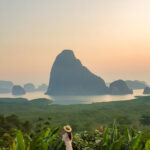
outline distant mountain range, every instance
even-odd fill
[[[126,82],[129,88],[134,89],[143,89],[148,86],[146,82],[142,81],[134,80],[135,81],[129,80],[124,81]]]
[[[41,91],[46,92],[47,95],[99,95],[110,94],[115,95],[132,94],[134,89],[145,89],[143,93],[148,93],[149,91],[148,85],[144,81],[140,81],[134,80],[136,81],[128,80],[127,81],[119,80],[115,81],[111,83],[105,83],[105,81],[100,77],[91,72],[88,68],[83,65],[82,64],[80,60],[76,58],[73,51],[71,50],[63,50],[56,58],[53,65],[51,70],[50,77],[49,85],[43,84],[35,88],[34,84],[30,83],[25,84],[24,87],[14,85],[13,82],[9,81],[0,81],[0,93],[8,93],[12,92],[14,95],[23,94],[30,92],[32,92]]]
[[[0,80],[0,94],[2,94],[11,93],[14,86],[15,88],[13,89],[17,92],[16,94],[18,93],[19,95],[18,88],[19,90],[20,91],[20,89],[25,90],[25,92],[21,92],[23,93],[26,94],[24,93],[35,92],[39,91],[46,92],[48,88],[49,87],[45,84],[42,84],[37,87],[37,88],[33,85],[35,84],[29,83],[25,84],[24,87],[20,87],[20,84],[19,86],[18,84],[19,87],[17,87],[17,90],[13,82],[11,81],[6,81]]]
[[[8,81],[4,81],[0,80],[0,93],[10,93],[14,84],[12,83],[14,82]]]
[[[143,89],[149,85],[144,81],[134,80],[127,80],[125,81],[127,85],[129,88],[134,90],[139,89]],[[107,83],[105,84],[109,87],[111,83]]]
[[[134,80],[127,80],[125,81],[127,85],[129,88],[134,90],[139,89],[143,89],[149,85],[144,81]],[[111,83],[106,83],[107,86],[110,86]]]

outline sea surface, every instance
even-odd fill
[[[64,105],[75,104],[89,104],[97,102],[103,102],[118,101],[127,100],[131,100],[135,99],[136,96],[146,96],[144,95],[143,94],[143,88],[141,91],[141,89],[139,90],[134,90],[134,92],[133,94],[125,95],[104,95],[88,96],[54,96],[56,97],[45,95],[44,92],[39,92],[27,93],[26,95],[20,96],[14,96],[10,93],[11,94],[0,94],[0,98],[4,97],[11,98],[16,98],[20,97],[25,98],[29,100],[40,98],[45,98],[53,100],[53,104],[60,104]]]

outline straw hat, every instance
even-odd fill
[[[65,127],[64,125],[64,130],[67,132],[72,132],[72,127],[71,129],[70,125],[66,125]]]

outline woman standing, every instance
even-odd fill
[[[65,125],[67,126],[64,126],[64,128],[62,128],[62,134],[61,132],[62,139],[65,143],[66,147],[66,150],[73,150],[72,145],[72,135],[71,131],[72,133],[72,129],[69,125]],[[65,133],[63,135],[63,130],[67,133]]]

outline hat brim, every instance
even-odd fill
[[[64,126],[64,130],[67,132],[72,132],[72,130],[70,126]]]

